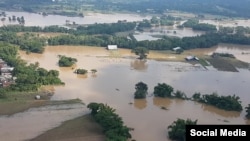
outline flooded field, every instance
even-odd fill
[[[198,124],[249,124],[249,121],[244,119],[245,111],[241,113],[237,112],[230,112],[222,110],[209,106],[189,101],[185,101],[176,99],[160,98],[156,98],[152,95],[154,86],[164,82],[173,86],[175,90],[179,90],[183,91],[190,97],[194,92],[209,93],[216,92],[221,95],[231,95],[235,94],[239,96],[244,107],[250,103],[249,99],[250,71],[246,69],[239,69],[239,72],[227,72],[219,71],[211,67],[205,69],[199,65],[193,65],[183,62],[171,62],[150,60],[144,61],[140,61],[136,60],[134,55],[128,49],[118,49],[118,51],[109,51],[104,48],[92,47],[88,47],[48,46],[43,54],[30,54],[20,51],[20,55],[22,59],[26,60],[30,63],[39,62],[40,66],[49,69],[55,69],[60,71],[60,78],[65,82],[65,86],[53,87],[54,93],[53,100],[61,100],[78,98],[87,104],[91,102],[99,102],[106,103],[117,110],[116,111],[123,119],[126,125],[135,129],[132,133],[133,138],[139,141],[168,141],[167,134],[167,126],[178,118],[185,118],[198,119]],[[134,100],[133,96],[135,84],[142,81],[148,85],[149,89],[149,94],[145,100]],[[58,55],[64,55],[77,58],[78,62],[74,67],[65,68],[61,68],[57,66]],[[83,68],[88,70],[93,69],[97,69],[97,73],[93,74],[89,73],[84,76],[73,74],[75,68]],[[224,44],[207,50],[193,50],[196,52],[207,54],[209,52],[222,49],[230,51],[230,48],[226,48]],[[41,130],[31,134],[41,135]],[[17,132],[13,132],[10,136],[18,136]],[[44,123],[37,123],[29,127],[36,126]],[[161,110],[162,105],[169,110]],[[18,124],[13,126],[12,130],[15,130],[14,126],[19,126]],[[31,118],[36,121],[36,116]],[[152,56],[158,52],[152,52]],[[46,120],[54,120],[50,118]]]
[[[250,20],[248,19],[246,20],[220,20],[222,21],[218,20],[202,20],[198,21],[201,23],[205,23],[212,24],[218,27],[220,26],[229,27],[234,27],[238,26],[249,27],[250,25]]]
[[[49,129],[59,126],[63,121],[78,117],[85,114],[89,112],[85,106],[81,104],[77,104],[69,105],[64,105],[46,106],[38,108],[32,108],[24,112],[15,114],[10,116],[0,116],[0,134],[1,140],[6,141],[22,141],[31,139],[44,132],[48,130]]]
[[[6,20],[1,22],[0,21],[0,26],[5,25],[12,24],[16,24],[19,22],[9,22],[8,17],[12,17],[13,15],[17,17],[21,17],[23,16],[25,20],[25,26],[44,26],[57,25],[62,26],[66,24],[66,20],[67,20],[71,23],[74,22],[77,24],[85,24],[104,23],[111,23],[116,22],[119,20],[125,20],[129,22],[132,21],[141,21],[144,19],[150,19],[150,16],[146,16],[146,17],[134,14],[115,14],[117,13],[111,14],[91,13],[88,14],[83,17],[71,17],[56,15],[52,15],[44,16],[40,14],[24,12],[6,12],[7,16]]]

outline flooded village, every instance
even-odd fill
[[[211,94],[215,93],[222,96],[235,95],[239,98],[243,108],[247,107],[250,102],[249,90],[250,80],[250,45],[246,45],[227,43],[221,43],[210,47],[185,49],[185,45],[181,46],[173,46],[169,49],[156,50],[150,50],[145,59],[138,59],[138,54],[134,53],[131,49],[115,43],[116,37],[125,37],[131,40],[135,38],[136,42],[143,41],[148,42],[172,38],[198,37],[207,33],[187,27],[179,28],[179,26],[197,15],[193,14],[169,12],[171,16],[181,15],[183,19],[179,21],[175,21],[173,25],[165,26],[155,26],[142,30],[115,33],[114,37],[104,36],[104,40],[114,41],[107,45],[101,45],[61,44],[53,44],[61,35],[71,39],[81,33],[74,34],[61,32],[34,32],[24,31],[16,32],[18,36],[25,40],[38,40],[40,37],[44,47],[43,53],[36,53],[25,50],[30,47],[22,47],[22,43],[17,52],[17,57],[28,64],[37,64],[31,67],[37,69],[37,74],[18,75],[22,77],[32,77],[36,75],[57,76],[64,83],[60,85],[42,85],[35,94],[28,92],[26,96],[29,100],[28,104],[14,92],[9,100],[14,99],[17,103],[25,105],[23,109],[18,112],[0,115],[0,138],[6,141],[23,141],[57,140],[69,141],[74,140],[99,141],[106,140],[100,128],[93,120],[87,118],[90,125],[86,125],[92,132],[88,131],[77,126],[80,117],[89,116],[91,112],[87,106],[90,102],[103,103],[115,109],[116,113],[121,117],[125,125],[131,129],[132,140],[141,141],[171,141],[167,134],[169,125],[178,118],[198,120],[198,124],[223,124],[228,125],[235,124],[250,125],[250,120],[246,118],[246,110],[236,111],[224,110],[214,106],[189,99],[196,93],[204,94]],[[26,27],[33,26],[44,28],[48,26],[57,26],[67,29],[72,27],[69,23],[84,26],[107,23],[108,24],[120,22],[124,23],[135,22],[137,27],[141,21],[151,20],[155,15],[144,15],[136,13],[106,13],[90,12],[82,17],[72,17],[49,14],[45,16],[37,13],[4,11],[8,16],[24,17],[25,22],[22,26]],[[12,63],[7,63],[5,59],[0,57],[0,88],[8,88],[13,84],[21,82],[14,74],[18,73]],[[221,20],[209,18],[199,20],[200,23],[214,24],[219,30],[220,26],[237,28],[238,25],[250,29],[250,19],[227,19]],[[160,97],[154,96],[155,86],[162,83],[166,83],[173,87],[174,92],[179,91],[184,93],[187,99]],[[135,85],[139,82],[144,82],[148,88],[148,93],[144,99],[134,99]],[[69,66],[59,66],[60,56],[71,57],[75,60],[74,65]],[[75,132],[74,138],[69,135],[60,135],[59,130],[63,131],[68,128]],[[1,20],[0,27],[7,27],[16,23],[6,20]],[[75,73],[78,68],[87,71],[83,74]],[[49,81],[44,77],[36,77],[43,82]],[[82,136],[75,130],[85,131]],[[64,124],[71,121],[76,122],[65,126]],[[8,104],[8,100],[4,101],[3,108]],[[97,42],[97,38],[93,38],[92,42]],[[84,36],[75,40],[88,38]],[[14,103],[12,108],[19,105]],[[56,138],[56,136],[63,136],[63,138]],[[26,85],[23,81],[20,85]],[[93,35],[99,37],[98,33]],[[59,43],[64,42],[60,39]]]

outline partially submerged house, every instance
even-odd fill
[[[8,66],[6,62],[4,60],[0,59],[0,86],[4,87],[8,86],[14,82],[13,75],[12,77],[12,72],[14,69],[14,67],[12,67]]]
[[[184,58],[186,59],[184,60],[189,61],[199,61],[199,58],[195,56],[188,56]]]
[[[114,50],[118,49],[117,45],[108,45],[107,48],[109,50]]]

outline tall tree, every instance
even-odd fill
[[[153,92],[155,96],[162,97],[170,97],[173,95],[171,95],[174,90],[175,89],[171,86],[165,83],[158,83],[158,85],[154,87],[154,92]]]
[[[132,48],[132,53],[134,53],[139,56],[139,58],[140,60],[145,59],[147,58],[147,54],[149,54],[149,50],[147,48],[143,47],[137,47],[133,49]]]
[[[148,92],[147,93],[148,88],[147,84],[143,83],[144,82],[140,82],[136,84],[135,87],[136,90],[134,94],[134,98],[138,99],[145,98]]]
[[[185,120],[183,119],[177,119],[177,120],[173,122],[169,127],[168,125],[169,132],[168,130],[168,135],[170,139],[178,141],[185,141],[185,137],[186,131],[185,132],[186,128],[186,125],[195,125],[197,124],[197,120],[193,121],[190,119]]]

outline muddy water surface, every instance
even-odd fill
[[[0,136],[2,141],[21,141],[31,139],[44,132],[52,128],[59,126],[63,121],[72,119],[73,118],[80,116],[89,112],[86,107],[81,104],[68,105],[66,104],[67,105],[48,106],[37,108],[33,108],[21,113],[19,113],[9,116],[0,116]]]
[[[142,61],[135,60],[133,54],[130,53],[130,50],[120,49],[117,51],[109,51],[103,48],[77,47],[55,46],[57,47],[47,47],[44,53],[40,55],[34,54],[27,54],[20,52],[22,58],[30,63],[38,61],[41,67],[49,69],[55,69],[60,71],[60,78],[65,82],[65,86],[54,87],[55,95],[51,98],[54,100],[59,100],[75,98],[80,98],[87,104],[90,102],[99,102],[106,103],[115,108],[117,113],[123,118],[126,125],[135,129],[132,133],[133,138],[139,141],[168,141],[166,134],[168,125],[178,118],[185,118],[198,119],[198,123],[203,124],[250,124],[244,118],[245,112],[240,113],[236,112],[230,112],[222,110],[209,106],[190,101],[186,101],[175,99],[168,99],[156,98],[152,95],[154,86],[164,82],[173,86],[177,90],[183,91],[190,97],[194,92],[209,93],[216,92],[222,95],[230,95],[235,94],[241,97],[243,106],[246,106],[250,101],[249,89],[250,81],[250,70],[241,70],[237,73],[229,72],[222,72],[212,68],[205,69],[201,66],[194,66],[190,64],[178,62],[160,62],[152,60]],[[133,96],[135,84],[140,81],[146,82],[149,88],[149,94],[145,100],[134,100]],[[57,64],[58,59],[57,55],[65,55],[77,58],[78,61],[76,66],[68,68],[59,68]],[[84,76],[80,76],[73,73],[75,68],[83,68],[88,70],[93,69],[97,69],[97,73],[93,74],[89,73]],[[167,110],[160,109],[164,106]]]

